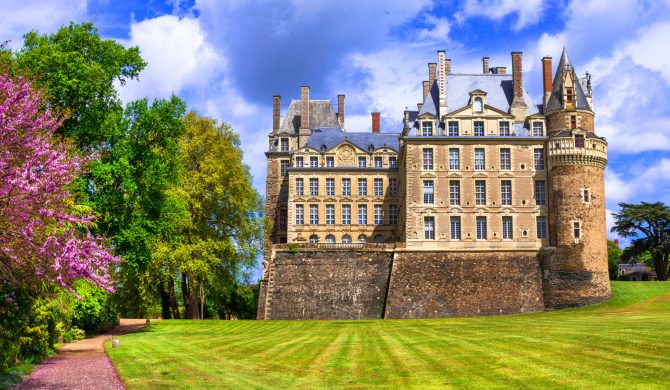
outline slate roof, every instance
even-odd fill
[[[553,137],[571,137],[572,135],[572,130],[570,129],[563,129],[553,134]],[[593,138],[602,140],[606,139],[597,135],[593,132],[586,132],[586,133],[585,137],[588,139]]]
[[[552,89],[547,105],[547,112],[555,110],[562,110],[563,84],[562,70],[569,71],[573,70],[569,57],[565,48],[563,50],[556,72],[553,82]],[[575,108],[577,109],[592,110],[587,100],[580,80],[576,79],[575,82]]]
[[[387,147],[397,152],[399,151],[399,133],[344,132],[340,127],[323,127],[319,128],[314,128],[311,135],[305,145],[319,151],[332,149],[334,147],[345,141],[349,141],[356,146],[365,151],[369,151],[371,145],[373,150],[381,148]]]
[[[309,120],[310,128],[321,127],[339,127],[339,123],[336,115],[333,110],[333,106],[329,100],[309,100]],[[279,133],[297,134],[300,127],[301,117],[301,100],[292,100],[288,110],[280,126]]]

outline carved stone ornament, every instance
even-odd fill
[[[352,147],[347,145],[342,145],[344,146],[339,147],[337,152],[338,158],[340,165],[348,165],[353,166],[355,161],[355,155],[356,155],[355,151]]]

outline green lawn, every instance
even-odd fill
[[[612,282],[613,296],[611,302],[590,307],[533,314],[485,317],[419,320],[334,321],[161,321],[146,331],[121,337],[121,349],[107,349],[128,388],[361,388],[372,386],[427,388],[666,388],[670,387],[670,283]]]

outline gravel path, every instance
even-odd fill
[[[110,335],[119,335],[134,332],[145,325],[145,319],[122,319],[120,325],[107,334],[66,344],[58,350],[57,355],[49,358],[34,368],[33,372],[14,388],[18,390],[36,389],[126,389],[120,379],[105,352],[103,345]]]

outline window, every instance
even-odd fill
[[[475,183],[475,204],[485,206],[486,204],[486,184],[485,180],[476,180]]]
[[[330,244],[334,244],[335,243],[335,239],[334,235],[330,234],[328,234],[325,238],[325,242]]]
[[[456,180],[451,180],[449,183],[449,189],[450,205],[455,206],[461,205],[460,204],[460,181]]]
[[[281,160],[280,163],[280,172],[281,176],[286,176],[287,173],[287,169],[289,165],[289,160]]]
[[[451,240],[460,240],[461,238],[461,218],[459,217],[452,216],[450,219],[450,228]]]
[[[510,123],[507,121],[503,121],[499,123],[499,135],[502,136],[510,136]]]
[[[543,180],[536,180],[535,183],[535,197],[536,205],[546,205],[546,182]]]
[[[540,239],[547,239],[547,220],[546,216],[538,216],[536,218],[537,238]]]
[[[279,150],[284,151],[289,151],[289,139],[287,138],[281,138],[281,143],[280,141],[281,149]]]
[[[474,99],[473,110],[476,112],[482,112],[483,110],[483,102],[481,98],[478,97]]]
[[[487,222],[486,217],[476,217],[476,238],[479,240],[486,240],[487,238]]]
[[[351,223],[351,205],[345,204],[346,205],[342,205],[342,224],[345,225],[350,225]]]
[[[345,196],[350,196],[351,194],[351,179],[347,178],[343,178],[342,181],[342,195]]]
[[[318,196],[318,178],[311,178],[309,179],[310,189],[310,195],[313,196]]]
[[[474,124],[474,136],[483,136],[485,135],[484,128],[484,122],[482,121],[475,121]]]
[[[573,231],[574,237],[575,239],[579,239],[581,236],[581,224],[579,221],[575,221],[574,223],[573,221]]]
[[[347,234],[346,233],[343,237],[342,235],[342,243],[346,244],[350,244],[352,241],[351,236]]]
[[[534,149],[534,165],[536,170],[544,170],[545,168],[544,153],[544,149],[539,148],[535,148],[537,149]]]
[[[583,201],[584,202],[589,203],[590,201],[590,190],[588,189],[583,189],[582,193]]]
[[[449,151],[449,169],[452,170],[459,170],[460,168],[460,152],[458,148],[450,148]]]
[[[426,204],[433,204],[434,202],[434,184],[433,180],[424,180],[423,183],[423,203]]]
[[[326,207],[326,224],[331,225],[335,224],[335,205],[333,204],[327,204]]]
[[[381,205],[375,205],[374,208],[374,224],[377,225],[382,225],[383,223],[383,206]]]
[[[318,205],[314,204],[313,204],[311,205],[310,206],[310,224],[315,225],[317,225],[319,222],[318,209]]]
[[[389,195],[392,196],[397,196],[398,186],[398,182],[396,178],[390,178],[389,181]]]
[[[365,168],[366,166],[366,157],[358,157],[358,167],[361,168]]]
[[[374,167],[377,168],[382,168],[383,164],[383,158],[381,157],[374,157]]]
[[[335,179],[333,178],[326,178],[326,195],[329,196],[334,196],[335,194]]]
[[[377,196],[383,196],[383,179],[379,178],[375,178],[373,183],[374,191],[374,195]]]
[[[366,225],[367,223],[367,205],[363,204],[362,204],[358,206],[358,224],[361,225]]]
[[[422,121],[422,136],[432,136],[433,130],[433,126],[432,122],[428,122],[424,121],[423,123]]]
[[[570,116],[570,128],[573,129],[577,128],[577,122],[576,117],[577,116],[574,115]]]
[[[431,148],[424,148],[423,151],[423,169],[426,170],[433,170],[433,149]]]
[[[572,103],[573,101],[573,89],[571,88],[566,88],[566,103]]]
[[[382,235],[380,234],[378,234],[374,236],[374,242],[378,244],[384,243],[384,239]]]
[[[500,151],[500,169],[503,170],[511,170],[511,149],[509,148],[501,148]]]
[[[318,167],[318,157],[316,156],[311,156],[310,159],[310,167],[315,168],[313,167]]]
[[[398,209],[397,205],[390,205],[389,208],[389,222],[391,225],[395,225],[397,224],[398,216]]]
[[[358,241],[361,243],[367,243],[367,236],[363,234],[362,234],[358,236]]]
[[[456,121],[449,121],[448,124],[448,136],[459,136],[459,123]]]
[[[303,166],[303,157],[300,156],[295,158],[295,167],[302,168]]]
[[[535,136],[542,136],[544,135],[543,126],[543,122],[535,121],[537,122],[533,122],[532,127],[532,135]]]
[[[397,167],[397,158],[395,157],[389,157],[389,166],[393,168]]]
[[[475,170],[485,170],[485,149],[481,148],[476,148],[475,151]]]
[[[513,238],[513,224],[512,217],[510,216],[503,216],[502,219],[502,238],[505,240],[512,240]]]
[[[304,205],[298,204],[295,207],[295,224],[298,225],[303,225],[304,223]]]
[[[317,244],[319,241],[318,236],[314,234],[309,237],[309,243],[312,244]]]
[[[435,226],[434,217],[424,217],[424,238],[427,240],[434,240],[435,238]]]
[[[296,196],[303,196],[304,194],[304,180],[301,178],[296,178],[295,184],[295,188]]]
[[[574,140],[575,138],[575,147],[578,148],[583,148],[585,147],[585,143],[584,136],[582,135],[575,135]]]
[[[512,182],[509,180],[502,180],[501,183],[501,204],[505,206],[509,206],[512,205]]]
[[[334,166],[334,161],[335,161],[334,157],[330,156],[326,157],[326,167],[329,168],[333,168]]]
[[[281,210],[280,208],[279,219],[279,224],[281,229],[285,230],[287,225],[287,210],[286,208],[282,208]]]
[[[361,196],[367,196],[367,179],[358,179],[358,195]]]

